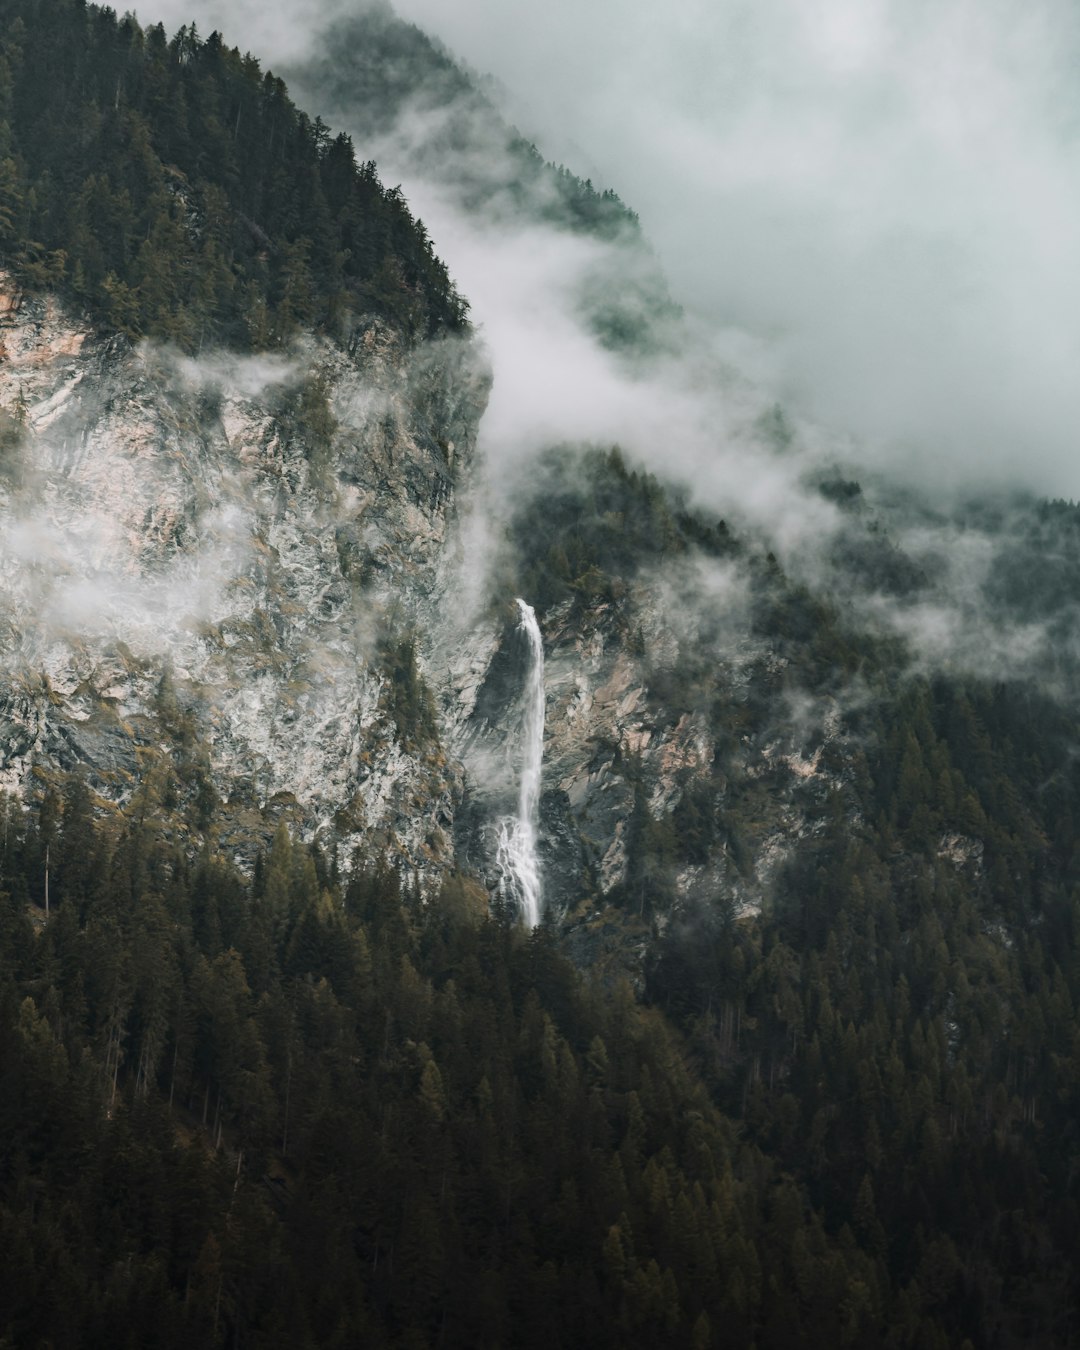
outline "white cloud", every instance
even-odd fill
[[[771,344],[780,393],[826,424],[861,436],[872,455],[957,481],[1017,478],[1039,491],[1080,496],[1074,428],[1080,423],[1080,272],[1074,250],[1080,231],[1080,90],[1074,77],[1080,48],[1080,11],[1063,0],[977,0],[681,0],[660,10],[639,0],[552,0],[542,7],[491,0],[399,0],[399,13],[443,39],[472,66],[498,76],[526,133],[538,135],[547,153],[614,187],[640,214],[682,301],[716,325],[742,328]],[[280,66],[307,51],[321,22],[353,7],[333,0],[294,0],[273,8],[250,0],[160,0],[143,11],[174,26],[194,15],[205,33],[214,25]],[[437,245],[458,277],[469,270],[455,239],[432,229]]]
[[[640,213],[682,300],[717,322],[739,325],[772,341],[785,392],[820,419],[876,443],[879,456],[908,455],[954,478],[1017,476],[1039,490],[1080,494],[1074,435],[1080,415],[1080,276],[1072,245],[1080,230],[1080,116],[1075,78],[1078,16],[1057,0],[1030,5],[834,0],[811,6],[783,0],[754,4],[681,0],[663,13],[632,0],[602,0],[585,8],[560,1],[540,9],[479,0],[447,10],[430,0],[401,0],[401,12],[437,32],[476,66],[493,69],[528,109],[548,144],[583,145],[601,173]]]
[[[821,551],[804,547],[834,536],[838,513],[805,485],[838,461],[844,474],[880,470],[926,483],[944,499],[997,481],[1055,495],[1080,496],[1074,429],[1080,425],[1080,270],[1073,259],[1080,230],[1080,93],[1075,80],[1079,16],[1061,0],[1037,0],[1020,10],[996,0],[824,0],[812,7],[789,0],[678,0],[663,13],[636,0],[596,0],[586,8],[559,0],[541,8],[473,0],[446,9],[429,0],[400,0],[399,11],[441,38],[471,65],[499,77],[519,124],[547,153],[616,190],[639,214],[688,313],[693,340],[681,356],[634,371],[598,346],[581,324],[575,297],[603,245],[504,219],[471,217],[417,162],[414,119],[381,144],[353,137],[404,190],[473,307],[496,371],[481,442],[494,475],[484,509],[528,479],[533,453],[555,440],[619,442],[653,469],[691,484],[698,501],[762,532],[798,575],[824,577]],[[907,606],[878,598],[862,615],[905,635],[928,659],[978,670],[991,648],[1000,671],[1024,669],[1024,650],[1043,647],[1042,629],[1007,626],[990,633],[980,587],[990,540],[959,540],[935,526],[933,545],[953,558],[927,597]],[[182,7],[283,63],[298,62],[313,43],[314,15],[339,10],[296,0],[285,13],[202,2]],[[796,445],[783,454],[768,446],[756,425],[776,397],[795,410]]]

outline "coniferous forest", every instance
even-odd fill
[[[415,339],[462,328],[467,312],[419,221],[414,220],[399,190],[383,187],[371,162],[358,164],[350,141],[295,109],[282,82],[213,34],[204,42],[191,24],[169,38],[160,24],[143,30],[133,18],[75,0],[5,0],[0,46],[0,252],[30,284],[52,287],[91,310],[109,328],[134,336],[151,333],[192,351],[213,344],[259,349],[283,343],[303,325],[342,334],[355,312],[380,314]]]
[[[742,701],[725,700],[704,661],[654,667],[647,692],[658,718],[702,714],[717,733],[712,776],[659,818],[641,791],[626,825],[627,879],[606,897],[598,922],[641,954],[634,981],[605,966],[583,973],[553,922],[529,933],[462,867],[425,899],[384,855],[355,856],[346,870],[281,825],[247,872],[213,850],[214,791],[181,795],[175,781],[144,781],[121,806],[99,797],[80,770],[38,776],[26,802],[0,797],[0,1347],[72,1350],[311,1347],[642,1347],[905,1350],[1063,1350],[1080,1342],[1080,727],[1075,703],[1021,682],[912,670],[898,641],[856,629],[842,607],[787,576],[774,556],[609,453],[538,467],[539,493],[506,526],[517,586],[544,615],[605,612],[629,646],[636,640],[630,581],[659,558],[736,559],[749,576],[753,631],[778,654]],[[467,308],[406,202],[252,59],[186,27],[174,36],[76,0],[4,0],[0,44],[0,258],[30,287],[58,292],[108,330],[200,347],[269,348],[312,326],[341,339],[356,315],[376,315],[415,341],[465,328]],[[740,776],[737,742],[762,702],[792,689],[840,694],[857,681],[862,696],[842,711],[852,754],[827,795],[807,805],[807,837],[760,913],[672,901],[670,876],[719,845],[742,867],[776,784]],[[1080,585],[1077,507],[1043,505],[992,578],[1003,604],[1024,612]],[[386,648],[398,738],[436,739],[436,712],[410,640]],[[898,594],[923,582],[877,535],[836,564]],[[859,485],[828,482],[821,495],[851,503]],[[1059,677],[1076,683],[1064,642]]]

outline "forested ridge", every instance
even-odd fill
[[[451,162],[474,209],[497,210],[504,196],[518,209],[557,226],[611,240],[621,236],[640,237],[640,219],[611,188],[598,188],[563,165],[546,161],[539,148],[506,122],[476,75],[460,65],[446,49],[418,27],[399,18],[388,5],[372,4],[336,22],[322,38],[310,69],[303,69],[305,81],[333,106],[360,109],[374,132],[386,134],[411,113],[435,114],[425,138],[424,155]]]
[[[538,494],[512,522],[519,582],[544,611],[571,612],[585,629],[596,617],[651,663],[638,626],[636,575],[681,557],[714,557],[745,576],[749,626],[764,644],[743,692],[717,675],[706,599],[699,603],[697,641],[654,664],[648,682],[655,729],[692,715],[706,719],[717,745],[710,775],[689,784],[671,811],[654,815],[642,789],[626,823],[627,877],[608,900],[660,927],[648,960],[647,998],[687,1034],[692,1061],[722,1111],[790,1178],[832,1234],[849,1229],[883,1259],[893,1291],[907,1290],[878,1331],[882,1344],[1063,1345],[1076,1335],[1080,1073],[1077,1023],[1080,853],[1076,710],[1074,616],[1062,598],[1076,594],[1078,510],[1068,503],[1017,503],[1009,526],[1002,510],[986,614],[1007,595],[1018,616],[1045,613],[1057,635],[1044,679],[980,679],[969,673],[919,670],[906,644],[857,624],[845,599],[858,587],[888,591],[930,584],[874,518],[856,519],[837,551],[841,579],[832,598],[799,583],[753,540],[687,508],[652,476],[630,468],[617,451],[579,456],[565,450],[538,467]],[[783,722],[788,699],[830,699],[842,715],[821,749],[822,778],[795,789],[805,816],[803,838],[780,871],[763,915],[750,922],[714,896],[679,905],[672,878],[722,849],[737,870],[751,864],[778,796],[789,792],[786,767],[747,774],[742,744]],[[778,1344],[825,1344],[793,1311],[802,1296],[781,1280],[771,1290],[775,1316],[792,1318]],[[938,1330],[900,1330],[919,1302]]]
[[[467,308],[399,190],[382,186],[373,162],[358,163],[351,142],[294,107],[283,82],[213,34],[203,41],[192,24],[169,38],[161,24],[143,30],[133,17],[77,0],[6,0],[0,42],[0,258],[34,286],[54,288],[89,309],[102,324],[133,336],[154,335],[193,350],[209,344],[262,348],[283,343],[300,327],[321,327],[338,336],[358,314],[378,314],[415,339],[464,327]]]
[[[490,83],[460,63],[441,43],[395,14],[389,5],[371,4],[337,18],[317,38],[311,55],[298,58],[288,75],[305,103],[377,143],[382,136],[395,162],[405,164],[409,178],[434,182],[471,217],[515,230],[539,225],[602,243],[580,285],[576,308],[595,336],[611,350],[641,354],[661,351],[672,339],[681,311],[672,300],[664,274],[646,239],[637,216],[611,187],[598,187],[560,163],[551,162],[502,112],[504,101]]]

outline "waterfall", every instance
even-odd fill
[[[544,658],[542,639],[533,608],[520,598],[516,601],[520,615],[518,631],[525,636],[529,650],[529,667],[524,688],[521,739],[522,762],[517,817],[505,817],[500,823],[496,862],[499,869],[499,891],[504,898],[515,902],[527,927],[532,928],[539,923],[542,899],[540,869],[537,853],[537,833],[541,783],[545,709]]]

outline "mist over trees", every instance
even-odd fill
[[[536,227],[597,245],[576,303],[591,332],[611,351],[656,353],[664,347],[682,311],[673,303],[662,269],[642,231],[638,216],[614,191],[549,160],[502,112],[498,92],[419,28],[400,19],[389,7],[374,5],[335,20],[315,36],[309,53],[292,61],[287,74],[307,104],[373,142],[410,184],[427,183],[457,203],[467,216],[512,230]]]

